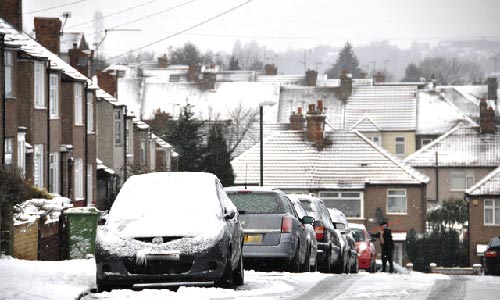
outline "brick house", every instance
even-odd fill
[[[370,229],[375,227],[384,219],[392,225],[396,244],[395,261],[402,264],[405,256],[404,243],[406,232],[413,228],[418,231],[425,231],[426,207],[426,186],[428,178],[400,161],[356,131],[334,130],[325,125],[326,116],[323,112],[323,104],[318,101],[318,109],[312,104],[305,116],[299,111],[290,117],[290,130],[276,131],[263,140],[263,185],[279,188],[288,193],[316,193],[328,207],[334,207],[342,210],[350,222],[361,223]],[[260,146],[256,145],[231,161],[235,174],[235,185],[258,185],[260,180]]]
[[[498,236],[500,231],[500,167],[498,167],[465,192],[465,197],[468,202],[469,214],[469,258],[471,264],[480,263],[486,247],[491,238]]]

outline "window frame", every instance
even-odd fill
[[[4,73],[5,78],[4,89],[5,97],[8,98],[13,98],[15,97],[14,82],[14,56],[12,51],[5,51],[4,54]]]
[[[325,191],[319,192],[319,197],[323,202],[326,207],[330,207],[327,204],[331,201],[359,201],[359,208],[360,216],[349,216],[345,210],[346,217],[352,219],[364,219],[364,192],[356,190],[356,191],[343,190],[341,191]],[[355,193],[359,195],[356,197],[351,197],[346,194],[353,194]],[[335,207],[337,206],[332,206]]]
[[[50,115],[50,119],[59,119],[60,115],[59,109],[60,99],[60,76],[57,74],[50,74],[49,77],[49,106],[50,110],[49,115]]]
[[[34,150],[33,165],[34,163],[33,172],[33,185],[39,188],[44,188],[44,145],[42,144],[35,144],[33,148]],[[37,167],[38,164],[38,169]]]
[[[375,144],[380,147],[382,147],[381,140],[381,136],[370,136],[369,138],[371,142]],[[376,139],[377,141],[374,140]]]
[[[422,148],[431,143],[432,143],[433,139],[431,138],[423,138],[420,140],[420,144],[421,148]],[[424,144],[424,141],[426,141],[428,142]]]
[[[500,199],[488,198],[484,200],[483,217],[483,221],[484,225],[491,226],[499,226],[500,222],[496,224],[496,210],[499,209],[500,211]],[[491,210],[491,218],[492,222],[487,222],[486,218],[487,214],[486,212],[487,210]],[[492,201],[492,204],[487,205],[487,201]],[[498,201],[498,205],[497,207],[497,203]]]
[[[453,169],[450,174],[451,178],[450,179],[450,191],[464,191],[473,186],[475,182],[475,175],[473,170],[463,169]],[[459,178],[463,180],[465,185],[462,189],[462,187],[457,188],[454,184],[454,180],[456,180],[458,176],[456,176],[459,172],[464,174],[463,178]],[[470,184],[468,180],[472,180],[470,182]]]
[[[14,138],[12,137],[5,137],[4,142],[4,164],[7,165],[13,165],[14,161]]]
[[[143,166],[147,164],[147,133],[141,132],[140,135],[140,165]]]
[[[60,179],[59,177],[59,173],[60,153],[58,152],[53,152],[49,154],[49,176],[50,180],[49,187],[49,192],[58,194],[60,193],[59,184]]]
[[[79,126],[84,125],[83,106],[83,93],[84,93],[82,84],[78,82],[75,82],[73,86],[74,109],[74,125],[75,125]]]
[[[408,214],[408,200],[407,189],[387,189],[387,203],[386,208],[387,214],[391,214],[393,215],[397,214],[399,215],[404,214],[404,215]],[[404,197],[404,211],[390,211],[390,207],[389,202],[390,202],[390,198],[401,198]],[[391,192],[400,192],[403,191],[405,195],[390,195]]]
[[[34,105],[35,109],[46,109],[47,101],[46,102],[45,83],[45,63],[36,61],[34,63],[34,76],[33,80],[34,88],[33,93],[34,101]]]
[[[86,102],[87,108],[87,133],[93,133],[95,132],[94,119],[94,106],[93,99],[94,101],[94,96],[92,92],[88,91],[87,94]]]
[[[26,133],[24,132],[18,132],[17,139],[17,166],[21,171],[22,176],[24,179],[26,172]]]
[[[87,206],[91,206],[93,202],[93,191],[94,191],[93,187],[94,169],[92,164],[87,164]]]
[[[397,136],[394,140],[394,147],[395,151],[394,152],[397,157],[405,157],[406,155],[406,137],[401,136]],[[402,148],[403,152],[402,153],[398,153],[398,146],[402,146],[403,150]],[[402,141],[398,141],[398,139],[402,139]]]
[[[116,146],[121,146],[123,141],[122,140],[122,111],[118,109],[115,109],[113,113],[114,133],[114,141]]]
[[[84,189],[83,166],[83,159],[81,158],[75,158],[74,161],[74,199],[77,200],[84,200],[84,192],[83,187]]]

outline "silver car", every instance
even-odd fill
[[[306,231],[304,224],[313,224],[314,218],[306,216],[300,219],[286,194],[277,189],[261,187],[231,187],[225,189],[228,196],[237,207],[244,233],[243,257],[246,265],[265,266],[275,269],[284,267],[292,271],[305,270],[310,262],[306,257],[310,251]]]

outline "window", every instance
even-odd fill
[[[147,139],[145,134],[141,134],[140,145],[140,162],[141,166],[145,165],[146,163],[146,145]]]
[[[405,137],[396,137],[395,140],[395,155],[399,157],[403,157],[406,155],[405,146]]]
[[[20,132],[18,133],[17,142],[17,164],[18,168],[21,172],[21,173],[24,178],[26,168],[25,161],[26,152],[25,137],[26,133],[24,132]]]
[[[5,138],[4,147],[5,145],[4,161],[5,165],[11,165],[13,162],[13,138]]]
[[[54,152],[49,155],[49,192],[58,194],[60,193],[59,188],[59,154],[58,152]]]
[[[500,199],[485,199],[484,202],[484,224],[487,225],[500,225]]]
[[[471,170],[452,170],[451,175],[451,190],[459,190],[457,191],[465,190],[473,186],[474,182],[474,172]]]
[[[4,55],[4,62],[5,68],[4,66],[5,74],[5,84],[4,89],[6,98],[7,97],[12,97],[14,96],[13,91],[13,56],[12,52],[5,52]]]
[[[169,81],[172,82],[179,82],[180,80],[180,75],[170,75],[169,78],[170,78]]]
[[[394,190],[388,190],[387,203],[387,212],[390,213],[407,213],[407,201],[406,190],[404,189],[396,189]]]
[[[33,174],[34,180],[34,184],[36,187],[43,188],[44,186],[44,175],[43,177],[44,171],[43,173],[44,167],[44,163],[43,159],[44,155],[43,148],[43,144],[35,144],[34,149],[34,169]]]
[[[368,138],[375,144],[379,146],[381,146],[380,137],[381,136],[372,136]]]
[[[94,131],[94,112],[93,99],[93,95],[90,91],[88,94],[87,92],[87,132],[89,133],[93,133]]]
[[[58,119],[59,117],[59,85],[60,79],[59,81],[59,76],[55,74],[51,74],[49,77],[49,90],[50,88],[49,95],[50,117],[52,119]]]
[[[344,213],[346,217],[351,218],[363,218],[363,193],[359,192],[321,192],[320,197],[328,208],[336,208],[340,210]]]
[[[433,140],[434,139],[427,138],[423,138],[425,139],[421,139],[421,147],[427,146],[426,145],[431,143]]]
[[[74,189],[75,193],[74,193],[76,201],[77,200],[81,200],[84,198],[83,191],[84,182],[83,173],[83,166],[82,159],[77,157],[74,161],[74,177],[75,175],[74,182]]]
[[[87,206],[88,206],[92,205],[93,201],[93,168],[92,164],[88,164],[87,167]]]
[[[115,110],[114,113],[114,120],[115,138],[115,144],[117,145],[121,145],[122,141],[121,136],[121,131],[122,133],[121,126],[122,122],[121,117],[121,111],[119,110]]]
[[[74,117],[75,125],[83,125],[83,86],[79,83],[74,83]]]
[[[45,94],[45,64],[40,62],[35,62],[34,67],[34,98],[35,108],[44,108],[46,107]]]

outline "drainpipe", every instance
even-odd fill
[[[127,156],[127,151],[128,147],[127,142],[127,125],[128,127],[127,118],[127,106],[124,106],[123,111],[122,110],[123,114],[124,127],[123,125],[124,138],[123,142],[124,148],[123,159],[124,157],[124,170],[123,172],[124,176],[122,184],[127,180],[127,163],[128,165]]]
[[[5,145],[6,123],[6,102],[5,87],[1,88],[2,114],[2,125],[1,123],[2,131],[1,145],[2,149],[2,155],[0,158],[0,162],[2,166],[5,164]],[[3,87],[5,84],[5,69],[4,65],[5,63],[4,59],[5,55],[4,46],[4,34],[0,34],[0,66],[2,66],[0,69],[0,79],[3,83]]]
[[[48,65],[46,70],[47,76],[47,81],[46,85],[47,87],[46,91],[47,101],[47,156],[48,168],[46,168],[48,171],[48,176],[46,176],[47,180],[47,189],[50,193],[51,182],[50,173],[50,158],[51,148],[50,121],[51,108],[50,97],[50,73],[51,71],[50,60],[48,60]]]
[[[83,102],[84,110],[83,108],[84,114],[84,123],[85,121],[84,130],[84,160],[85,162],[83,167],[84,171],[84,193],[85,201],[87,205],[85,206],[89,206],[88,189],[88,134],[88,103],[87,105],[88,97],[88,81],[85,81],[84,98],[83,96],[84,104]]]
[[[435,169],[436,185],[435,189],[436,193],[436,200],[438,205],[439,203],[439,156],[438,151],[436,151],[435,156],[435,161],[436,165]]]

